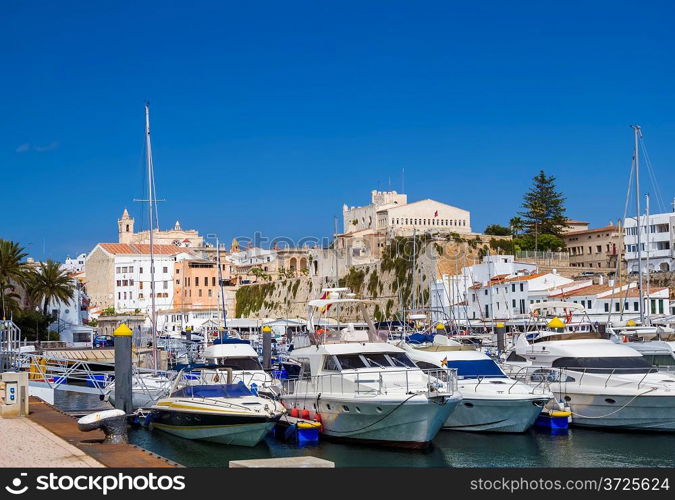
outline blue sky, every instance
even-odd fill
[[[370,189],[400,189],[402,168],[409,200],[431,198],[471,210],[474,231],[493,223],[506,223],[519,207],[521,197],[540,168],[555,176],[568,198],[568,215],[601,225],[622,216],[632,145],[630,123],[640,123],[665,204],[675,195],[675,64],[675,35],[672,2],[582,2],[567,6],[560,2],[344,1],[336,2],[132,2],[3,2],[0,30],[2,52],[0,155],[4,207],[0,237],[21,241],[35,258],[61,258],[91,249],[97,241],[116,241],[116,220],[125,207],[139,219],[145,207],[131,200],[144,195],[143,103],[150,100],[158,197],[168,200],[160,205],[160,224],[164,229],[179,219],[184,227],[217,234],[225,240],[259,231],[270,237],[328,235],[343,204],[367,204]],[[655,190],[644,173],[644,191]]]

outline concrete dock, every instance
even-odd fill
[[[101,431],[83,432],[78,429],[77,420],[36,398],[30,397],[30,414],[26,417],[0,419],[0,448],[3,452],[0,456],[0,467],[138,467],[143,468],[164,467],[180,467],[180,465],[134,445],[128,444],[102,444],[104,435]]]

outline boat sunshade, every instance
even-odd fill
[[[221,397],[230,398],[249,396],[253,395],[249,388],[242,383],[238,383],[236,384],[223,384],[201,385],[189,385],[182,388],[172,394],[172,397],[190,397],[213,398]]]
[[[459,377],[464,378],[495,377],[505,377],[505,375],[494,361],[490,359],[484,359],[480,360],[447,360],[447,368],[455,368]]]

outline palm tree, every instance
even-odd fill
[[[24,284],[28,274],[28,268],[23,260],[27,255],[23,247],[12,241],[0,239],[0,307],[2,307],[2,316],[5,320],[7,311],[18,306],[17,297],[19,296],[14,292],[16,284]]]
[[[512,234],[515,236],[519,234],[524,228],[524,222],[522,218],[518,216],[514,216],[516,217],[511,218],[509,222],[510,228],[511,226]]]
[[[74,281],[65,270],[61,269],[60,264],[50,259],[45,263],[41,263],[40,266],[31,276],[29,288],[31,291],[31,297],[36,304],[42,302],[43,314],[47,315],[49,304],[52,302],[61,302],[65,303],[73,299],[76,287]]]

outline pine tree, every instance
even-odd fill
[[[518,213],[524,220],[527,234],[548,234],[559,236],[567,225],[566,220],[564,203],[566,199],[562,194],[556,190],[555,177],[547,176],[542,169],[539,174],[533,178],[533,185],[524,196],[522,207],[523,211]]]

